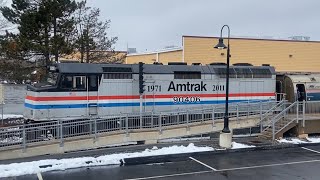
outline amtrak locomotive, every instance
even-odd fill
[[[141,67],[137,64],[130,65],[126,64],[104,64],[60,63],[50,68],[50,74],[47,82],[42,84],[37,84],[33,86],[28,86],[27,95],[25,101],[25,110],[24,117],[29,120],[36,121],[42,121],[62,119],[72,119],[91,116],[103,116],[124,113],[171,111],[178,109],[194,108],[225,103],[225,90],[226,66],[217,64],[205,65],[188,65],[182,64],[166,65],[146,64]],[[275,100],[276,84],[276,74],[274,68],[269,66],[241,66],[230,66],[230,103],[264,101]],[[143,81],[140,80],[143,75]]]

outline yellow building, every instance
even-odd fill
[[[230,38],[230,47],[231,59],[230,57],[231,64],[238,63],[248,63],[259,66],[263,64],[269,64],[275,67],[278,72],[320,72],[320,41],[308,41],[286,40],[264,39],[236,38]],[[208,64],[215,62],[226,62],[226,50],[220,50],[212,48],[218,43],[218,37],[185,36],[183,36],[182,48],[165,50],[161,51],[145,53],[128,54],[126,58],[126,63],[130,64],[139,62],[140,61],[147,63],[159,62],[166,64],[169,62],[185,62],[189,64],[195,63]],[[228,44],[225,39],[225,44]]]

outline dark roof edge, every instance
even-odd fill
[[[320,43],[320,41],[306,41],[292,40],[276,39],[266,39],[252,38],[248,38],[234,37],[230,37],[230,39],[243,40],[252,40],[269,41],[274,41],[291,42],[296,42],[313,43]],[[181,37],[185,38],[183,37],[190,38],[208,38],[217,39],[221,37],[211,36],[196,36],[184,35]]]

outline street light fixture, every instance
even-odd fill
[[[220,49],[227,49],[227,59],[226,76],[226,91],[225,108],[224,126],[224,127],[222,131],[224,133],[230,133],[229,124],[228,110],[229,98],[229,70],[230,60],[229,62],[230,54],[230,47],[229,43],[230,35],[230,29],[228,25],[224,25],[221,29],[221,31],[219,40],[218,44],[213,48]],[[224,27],[227,27],[228,29],[228,45],[226,46],[223,42],[222,34]]]

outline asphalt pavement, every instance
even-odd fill
[[[186,180],[210,180],[214,179],[223,180],[227,179],[230,180],[261,180],[268,179],[294,180],[299,179],[316,180],[320,180],[320,145],[314,145],[316,146],[296,147],[290,148],[235,152],[223,153],[195,154],[191,157],[186,157],[178,161],[162,163],[134,165],[126,166],[107,166],[84,168],[74,169],[62,171],[45,172],[37,175],[29,175],[11,178],[2,178],[6,180],[37,180],[41,178],[44,180],[58,180],[62,179],[75,180],[104,180],[108,179],[115,180],[129,179],[134,180],[162,179],[169,180],[181,179]]]

